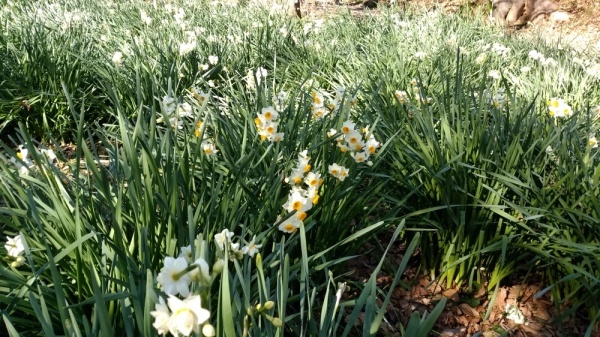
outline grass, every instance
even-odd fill
[[[122,330],[127,335],[156,335],[161,300],[167,300],[166,257],[181,258],[194,274],[200,259],[209,266],[208,275],[191,283],[191,296],[197,295],[211,318],[196,327],[211,336],[211,326],[217,335],[375,335],[412,251],[420,247],[423,267],[434,279],[471,288],[482,276],[472,271],[483,267],[492,293],[509,276],[540,272],[557,306],[571,304],[565,315],[584,311],[590,320],[589,336],[598,317],[599,266],[598,187],[600,164],[592,138],[598,127],[598,56],[513,39],[475,17],[445,16],[437,12],[387,12],[355,18],[343,13],[322,20],[294,19],[251,6],[232,7],[217,3],[120,3],[65,0],[56,4],[9,2],[2,9],[0,110],[3,144],[0,196],[0,222],[5,236],[22,235],[24,246],[18,256],[6,256],[0,284],[3,318],[10,333],[32,335],[110,335]],[[377,230],[394,227],[391,246],[399,235],[411,243],[390,289],[377,289],[376,278],[386,254],[356,299],[341,299],[345,277],[344,262],[362,253],[361,247]],[[346,121],[352,121],[363,141],[377,141],[368,159],[358,163],[341,133]],[[427,335],[443,307],[443,301],[423,320],[416,313],[403,330],[405,335]],[[566,118],[550,117],[547,99],[563,98],[574,112]],[[284,135],[280,142],[261,139],[268,125]],[[302,181],[309,171],[322,176],[311,191]],[[340,179],[330,171],[334,163],[349,169],[348,178]],[[220,248],[214,237],[225,230],[233,233]],[[59,146],[65,139],[77,145],[72,156]],[[344,323],[352,320],[364,313],[364,325],[358,329]],[[278,117],[267,121],[263,109],[273,105]],[[58,158],[49,160],[40,149],[50,147]],[[258,255],[247,253],[252,243],[259,244]],[[291,205],[300,195],[304,208]],[[30,319],[41,322],[32,329]]]

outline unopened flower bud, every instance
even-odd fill
[[[259,253],[257,253],[256,256],[256,264],[257,268],[262,269],[262,255]]]
[[[15,268],[19,267],[23,265],[25,261],[25,259],[24,257],[19,255],[19,256],[16,257],[15,262],[14,260],[11,264],[10,263],[11,267]]]
[[[264,310],[268,310],[272,309],[275,305],[275,302],[273,301],[267,301],[264,305]]]
[[[244,254],[243,253],[241,250],[239,250],[234,253],[236,259],[239,260],[243,259]]]
[[[208,337],[212,337],[216,335],[216,332],[214,326],[210,324],[205,324],[202,329],[202,333],[203,335]]]
[[[283,323],[281,319],[277,317],[274,317],[271,321],[271,323],[274,325],[272,326],[278,327],[276,328],[282,327]]]
[[[218,259],[214,264],[212,269],[215,274],[219,274],[223,271],[224,265],[224,263],[222,259]]]

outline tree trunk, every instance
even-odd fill
[[[492,15],[495,20],[510,26],[520,26],[525,24],[529,21],[533,20],[542,15],[548,15],[558,10],[558,6],[550,0],[492,0]]]
[[[301,0],[295,0],[294,4],[294,8],[297,16],[300,18],[302,17],[301,12]]]

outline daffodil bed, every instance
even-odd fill
[[[342,13],[319,19],[295,19],[281,13],[283,6],[199,1],[109,1],[65,0],[52,2],[4,1],[0,13],[0,109],[2,137],[0,157],[0,225],[5,244],[4,265],[0,270],[0,300],[4,324],[10,335],[88,335],[321,336],[375,335],[382,325],[391,328],[384,315],[412,255],[418,251],[420,271],[445,288],[486,289],[491,309],[505,279],[512,275],[535,275],[544,286],[536,296],[550,295],[553,306],[587,316],[590,336],[600,314],[596,300],[600,295],[599,221],[600,167],[596,136],[600,111],[600,56],[556,48],[535,41],[512,39],[475,16],[391,10],[354,17]],[[352,282],[346,263],[365,253],[365,242],[384,229],[389,234],[369,278]],[[442,296],[428,307],[433,311],[422,320],[416,312],[407,324],[393,327],[393,333],[427,337],[447,302]],[[382,288],[377,280],[388,251],[402,241],[404,257],[394,260],[390,280]],[[506,305],[507,318],[525,325],[518,297]],[[62,140],[72,141],[75,151],[66,153]],[[349,286],[354,296],[343,295]]]

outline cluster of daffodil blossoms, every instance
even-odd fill
[[[295,233],[307,217],[307,213],[319,200],[319,189],[323,182],[321,174],[317,172],[311,172],[310,157],[306,149],[299,153],[296,166],[292,170],[290,174],[284,181],[292,186],[288,199],[282,208],[289,214],[284,218],[278,217],[278,229],[286,233]],[[353,158],[357,163],[366,163],[372,166],[372,162],[368,161],[369,157],[375,153],[380,144],[366,127],[362,129],[362,133],[355,129],[356,124],[351,121],[345,121],[340,132],[332,128],[326,135],[330,138],[337,138],[337,146],[344,152],[350,151]],[[277,133],[278,126],[277,122],[279,115],[278,111],[283,111],[288,95],[284,92],[280,92],[273,99],[273,105],[262,109],[254,120],[261,139],[274,142],[283,140],[283,133]],[[326,107],[324,95],[316,90],[311,91],[312,104],[311,108],[313,120],[318,120],[333,114],[346,104],[350,108],[358,102],[356,96],[344,101],[345,87],[337,87],[334,98],[329,100],[329,104]],[[349,175],[349,169],[336,163],[327,166],[329,173],[341,182]]]
[[[350,120],[343,122],[340,135],[335,129],[331,129],[327,134],[329,138],[336,138],[338,148],[344,153],[350,151],[352,158],[358,163],[365,163],[372,166],[372,161],[369,161],[370,156],[376,153],[376,149],[380,147],[380,143],[375,138],[373,134],[369,130],[369,126],[362,128],[361,132],[355,128],[357,125]]]
[[[14,158],[15,157],[11,158],[11,162],[16,165],[19,173],[22,174],[27,174],[31,168],[35,166],[34,162],[29,158],[29,151],[27,147],[23,145],[19,145],[18,150],[16,153],[18,159]],[[51,163],[57,158],[53,150],[49,149],[41,148],[38,152]]]
[[[494,43],[492,44],[488,44],[482,47],[482,52],[476,57],[475,62],[480,65],[484,63],[488,60],[488,52],[495,54],[502,59],[506,59],[511,49],[499,43]]]
[[[336,87],[334,99],[329,99],[329,103],[325,107],[325,99],[324,95],[316,90],[311,91],[312,105],[311,104],[312,117],[316,120],[318,120],[332,114],[336,113],[344,102],[345,87]],[[355,96],[345,100],[350,106],[354,106],[356,104],[357,100],[356,96]]]
[[[359,131],[355,129],[356,124],[349,120],[342,123],[341,134],[335,129],[330,129],[327,133],[327,137],[337,139],[337,146],[343,153],[350,151],[352,158],[358,163],[366,163],[372,166],[372,162],[368,161],[369,157],[375,153],[380,144],[369,130],[368,126],[362,129],[362,136]],[[355,106],[357,102],[357,97],[353,96],[344,102],[345,87],[337,87],[334,98],[330,100],[328,111],[323,109],[324,98],[322,94],[316,91],[312,91],[311,96],[314,100],[311,108],[313,117],[317,120],[326,116],[331,113],[332,114],[339,110],[342,105],[347,103],[349,107]],[[335,163],[328,166],[330,174],[342,181],[348,176],[348,169]]]
[[[283,140],[284,133],[278,133],[278,122],[277,122],[279,114],[278,113],[273,106],[268,106],[270,107],[263,108],[254,120],[259,134],[262,140],[268,140],[272,142],[278,142]]]
[[[432,99],[433,98],[425,96],[422,91],[428,87],[427,84],[421,83],[416,79],[414,77],[410,82],[412,86],[412,90],[414,94],[414,100],[423,104],[431,103]],[[409,99],[409,95],[406,91],[402,90],[398,90],[394,92],[394,96],[396,100],[399,104],[404,104],[408,103]]]
[[[240,249],[240,244],[232,241],[234,234],[225,228],[221,233],[215,234],[214,240],[217,247],[219,256],[212,268],[212,274],[208,263],[197,251],[194,257],[191,246],[182,247],[178,257],[167,256],[164,261],[164,265],[157,277],[157,281],[163,291],[168,297],[165,303],[164,297],[160,297],[155,305],[155,310],[150,313],[155,319],[153,325],[159,334],[165,335],[170,332],[174,336],[189,336],[193,331],[197,334],[201,331],[203,336],[216,336],[215,328],[209,323],[210,315],[207,302],[202,308],[202,301],[206,302],[210,299],[209,292],[212,284],[225,266],[224,257],[228,256],[230,260],[242,259],[244,254],[253,257],[263,245],[255,243],[256,237],[246,245]],[[269,309],[273,307],[275,303],[268,305]]]
[[[552,66],[557,65],[557,61],[550,57],[546,58],[543,54],[535,50],[531,50],[528,54],[528,57],[535,61],[539,61],[540,64],[544,66]]]
[[[494,94],[492,89],[484,89],[483,94],[484,104],[492,106],[497,109],[502,108],[505,104],[510,106],[510,102],[506,98],[505,89],[501,86]],[[474,92],[474,97],[479,97],[479,92]]]
[[[262,81],[262,79],[266,79],[268,73],[267,69],[263,68],[264,67],[260,67],[255,71],[252,70],[254,69],[249,69],[245,78],[246,82],[246,86],[248,90],[252,91],[256,90],[256,87],[260,85]]]
[[[163,97],[162,103],[162,107],[168,119],[170,125],[175,129],[179,130],[183,129],[187,119],[188,120],[195,119],[197,116],[193,113],[194,109],[188,102],[180,102],[174,97],[168,95]],[[196,123],[194,130],[195,137],[202,139],[201,147],[207,156],[215,156],[218,152],[212,140],[208,137],[203,129],[203,121],[201,120]],[[198,109],[204,108],[208,103],[210,95],[193,87],[188,90],[188,98],[197,105]],[[162,116],[156,119],[158,123],[162,123],[164,119]]]
[[[285,180],[291,187],[288,199],[282,207],[287,212],[287,216],[282,220],[281,215],[277,220],[279,230],[286,233],[295,233],[307,217],[307,213],[319,200],[319,190],[323,182],[321,173],[311,171],[310,157],[306,149],[299,153],[296,165]],[[372,166],[372,162],[368,161],[369,157],[375,153],[380,144],[366,126],[362,133],[355,129],[355,123],[347,121],[342,124],[341,133],[332,128],[327,134],[329,138],[337,138],[337,145],[343,152],[350,151],[353,158],[357,163],[366,163]],[[258,134],[261,139],[276,142],[283,140],[284,134],[278,132],[278,126],[279,112],[283,111],[288,97],[288,93],[280,92],[273,99],[273,105],[262,109],[254,120],[257,128]],[[347,108],[354,106],[357,101],[356,95],[344,101],[345,87],[337,87],[334,98],[329,100],[329,104],[325,105],[325,95],[315,90],[311,91],[312,104],[311,108],[313,120],[317,121],[340,110],[343,106]],[[336,163],[327,166],[329,173],[341,182],[349,175],[349,169]]]
[[[600,63],[599,63],[592,59],[590,59],[584,56],[585,57],[580,57],[576,51],[572,51],[573,55],[573,62],[580,65],[585,72],[591,77],[600,78]]]
[[[349,169],[343,166],[338,165],[337,163],[334,163],[330,165],[329,164],[328,169],[329,173],[336,178],[341,181],[344,181],[346,177],[348,177],[349,173]]]
[[[557,98],[552,98],[547,101],[548,108],[550,116],[558,118],[567,117],[573,114],[572,108],[563,99]]]
[[[272,105],[261,109],[261,111],[254,120],[257,129],[262,140],[267,140],[271,142],[278,142],[282,141],[284,137],[284,133],[278,132],[278,124],[279,112],[282,112],[285,108],[288,97],[289,96],[287,92],[281,91],[272,98]],[[266,70],[260,67],[256,74],[256,77],[260,83],[260,77],[266,77]],[[248,76],[252,78],[252,71],[250,71]],[[256,85],[254,85],[252,81],[253,88]]]
[[[287,213],[296,212],[282,221],[281,220],[278,229],[286,233],[294,233],[303,223],[307,216],[307,212],[319,201],[319,196],[318,191],[323,182],[320,173],[315,172],[311,172],[310,158],[307,153],[306,149],[298,155],[297,165],[292,170],[291,174],[285,180],[292,188],[286,202],[282,207]]]
[[[7,258],[11,267],[16,268],[22,266],[25,261],[25,257],[21,255],[25,251],[21,235],[18,235],[13,238],[7,236],[7,241],[4,246],[7,251]]]

